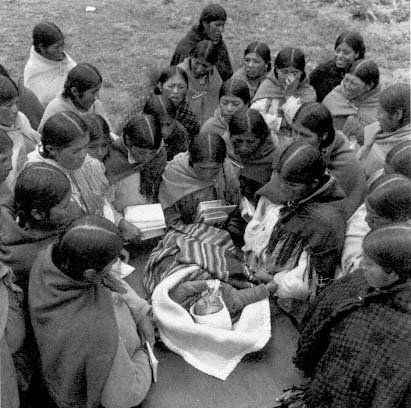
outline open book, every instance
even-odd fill
[[[212,225],[218,224],[226,221],[229,215],[236,207],[236,205],[226,205],[222,204],[222,200],[213,200],[211,201],[206,201],[200,202],[197,208],[195,220],[194,223],[203,223],[207,224]]]
[[[132,223],[140,229],[142,234],[141,240],[143,240],[164,235],[166,227],[165,219],[161,204],[150,204],[146,205],[139,205],[126,207],[124,211],[126,220]]]

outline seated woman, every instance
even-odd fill
[[[328,174],[321,154],[314,146],[301,142],[295,142],[284,150],[270,181],[256,193],[260,197],[254,216],[248,224],[244,236],[245,245],[242,249],[245,253],[247,265],[254,272],[256,277],[266,282],[272,279],[279,285],[276,294],[279,298],[304,300],[314,295],[333,280],[336,266],[340,258],[344,240],[345,220],[342,212],[335,204],[345,196],[332,176]]]
[[[250,99],[248,87],[244,81],[231,78],[222,84],[219,93],[219,107],[214,111],[214,116],[208,119],[203,125],[201,129],[202,133],[211,133],[223,136],[228,129],[228,124],[233,114],[238,110],[248,106]]]
[[[51,396],[58,407],[73,406],[134,407],[140,404],[149,390],[152,378],[149,358],[145,350],[146,340],[152,347],[154,342],[153,330],[146,314],[140,310],[132,310],[116,292],[123,292],[121,284],[109,278],[111,268],[118,258],[124,243],[116,227],[106,219],[96,216],[86,216],[72,223],[56,244],[50,246],[39,255],[30,273],[29,302],[31,321],[40,354],[43,378]]]
[[[45,123],[49,118],[55,114],[63,111],[76,113],[78,115],[82,115],[86,113],[95,113],[100,115],[109,123],[103,106],[99,99],[99,92],[102,85],[102,77],[99,71],[93,65],[86,63],[80,63],[70,70],[67,76],[62,93],[59,93],[47,106],[40,124],[38,130],[41,134]]]
[[[306,408],[347,407],[408,407],[411,400],[411,381],[409,368],[411,363],[411,315],[409,307],[411,296],[411,269],[409,261],[411,257],[411,225],[395,224],[377,228],[369,233],[364,240],[363,247],[365,258],[359,270],[333,283],[320,294],[306,315],[294,362],[310,379],[304,390],[298,390],[299,396],[294,395],[291,400],[295,403],[305,403]],[[282,406],[289,406],[286,395]]]
[[[390,150],[400,143],[411,140],[410,111],[410,88],[409,84],[400,83],[387,87],[379,94],[378,122],[371,124],[364,128],[364,145],[360,152],[360,160],[365,170],[367,178],[371,177],[373,173],[383,168],[386,155]]]
[[[330,111],[334,119],[334,125],[337,130],[341,130],[351,141],[354,148],[358,149],[358,145],[363,145],[364,141],[364,127],[376,121],[378,109],[378,98],[381,89],[379,83],[379,70],[374,61],[361,59],[354,62],[350,69],[345,75],[342,83],[335,88],[324,98],[323,103]]]
[[[355,31],[345,31],[337,37],[334,47],[335,55],[332,59],[318,65],[311,73],[309,79],[310,85],[316,90],[317,98],[317,102],[322,102],[325,97],[337,86],[341,83],[345,75],[349,70],[354,62],[359,59],[364,59],[366,48],[361,34]]]
[[[347,139],[342,132],[334,130],[332,114],[323,104],[313,102],[302,104],[295,114],[292,125],[292,139],[298,141],[304,141],[312,145],[320,150],[326,163],[327,168],[335,178],[338,184],[345,192],[346,198],[340,202],[346,214],[347,219],[351,216],[362,203],[366,193],[366,185],[364,172],[358,160],[350,147]]]
[[[176,155],[172,161],[168,163],[164,171],[160,185],[159,198],[163,208],[168,227],[178,223],[192,224],[196,216],[197,207],[200,202],[220,199],[226,204],[237,204],[239,197],[238,184],[231,164],[226,157],[226,146],[224,141],[220,136],[212,134],[204,134],[200,132],[192,141],[187,152]]]
[[[30,51],[30,56],[24,68],[24,85],[34,93],[43,105],[44,107],[60,93],[63,91],[63,87],[68,73],[76,64],[67,53],[64,52],[64,36],[60,29],[53,23],[45,21],[36,25],[33,30],[33,45]]]
[[[215,4],[208,4],[202,11],[199,18],[199,23],[193,26],[189,32],[180,41],[177,45],[171,60],[170,65],[176,65],[182,62],[189,56],[191,51],[200,41],[207,40],[212,42],[216,45],[218,55],[216,63],[216,67],[223,81],[225,81],[231,77],[233,72],[229,55],[227,48],[223,40],[222,35],[227,17],[226,11],[221,5]]]
[[[18,108],[19,98],[18,88],[12,80],[4,76],[0,76],[0,128],[13,141],[12,169],[9,173],[8,177],[2,185],[2,191],[9,195],[13,191],[15,182],[18,175],[22,170],[23,166],[27,159],[27,154],[34,150],[36,145],[40,140],[40,136],[36,131],[31,128],[29,121],[25,115]]]
[[[308,84],[308,79],[305,70],[305,57],[303,52],[299,48],[285,47],[278,53],[274,62],[274,69],[268,74],[267,78],[263,81],[255,94],[251,108],[258,110],[263,116],[270,130],[277,136],[282,129],[281,134],[289,135],[289,125],[282,111],[283,105],[287,103],[291,103],[296,98],[307,102],[316,100],[315,90]]]
[[[233,74],[232,79],[241,79],[245,81],[249,88],[250,98],[252,99],[261,83],[266,79],[267,75],[271,70],[271,53],[267,44],[260,41],[254,41],[248,45],[244,52],[243,62],[243,66]]]
[[[223,82],[215,66],[218,58],[218,51],[215,44],[211,41],[203,40],[196,44],[190,53],[190,56],[177,66],[181,68],[186,72],[188,79],[188,84],[187,99],[190,107],[197,117],[201,126],[213,115],[215,110],[218,106],[218,96],[220,88]]]

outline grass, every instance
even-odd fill
[[[176,44],[198,18],[201,10],[210,1],[206,0],[92,0],[88,1],[76,0],[2,0],[0,4],[2,49],[0,62],[9,69],[14,78],[21,77],[29,52],[32,28],[38,22],[45,19],[55,22],[65,34],[68,53],[78,62],[89,62],[96,65],[102,73],[104,81],[101,97],[112,121],[116,124],[132,99],[146,92],[149,86],[148,74],[153,67],[164,67],[168,64]],[[410,70],[410,34],[409,21],[390,24],[365,21],[353,21],[344,1],[296,0],[258,0],[253,2],[244,0],[221,0],[229,15],[224,36],[235,69],[241,65],[243,51],[248,43],[257,39],[269,43],[273,55],[285,45],[294,45],[302,48],[307,56],[307,71],[311,70],[316,64],[332,55],[335,38],[342,30],[354,28],[362,32],[367,44],[367,56],[378,63],[383,74],[389,77],[392,72],[400,68]],[[85,12],[86,5],[96,7],[96,12]]]

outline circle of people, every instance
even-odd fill
[[[204,8],[198,22],[177,45],[170,64],[162,72],[141,107],[132,109],[122,129],[114,130],[98,97],[103,79],[98,69],[89,63],[77,63],[64,52],[64,35],[54,23],[44,21],[33,28],[33,46],[21,82],[15,83],[3,66],[0,72],[0,224],[0,280],[1,393],[2,407],[18,407],[35,389],[59,407],[133,407],[141,404],[149,390],[153,376],[146,344],[152,348],[155,340],[153,325],[164,325],[162,333],[173,330],[154,308],[156,288],[182,270],[191,269],[165,293],[196,325],[204,325],[213,330],[233,330],[245,307],[269,298],[288,314],[301,331],[294,362],[309,378],[297,397],[308,407],[410,407],[411,383],[411,169],[410,86],[401,82],[382,88],[377,64],[366,57],[364,40],[357,31],[345,31],[335,40],[335,56],[306,74],[304,51],[291,45],[280,50],[272,61],[269,45],[257,40],[246,46],[241,68],[234,73],[223,35],[227,15],[223,7],[214,3]],[[126,207],[160,203],[168,227],[149,257],[142,279],[148,299],[143,299],[123,277],[138,272],[119,260],[126,244],[138,249],[142,245],[141,230],[123,216]],[[209,201],[217,203],[217,220],[198,222],[198,205]],[[282,397],[282,404],[297,396],[290,394]]]

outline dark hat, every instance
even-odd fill
[[[5,76],[1,75],[0,76],[0,105],[4,104],[9,102],[15,98],[18,97],[18,89],[15,83],[9,78]]]
[[[207,6],[202,10],[202,11],[199,19],[200,23],[204,22],[208,23],[214,21],[221,20],[226,21],[227,17],[227,15],[225,9],[221,6],[217,4],[211,4]]]

